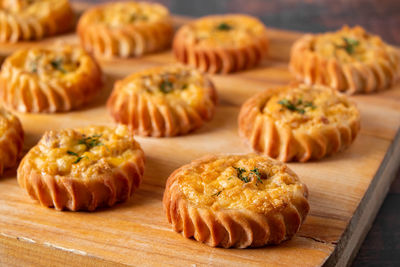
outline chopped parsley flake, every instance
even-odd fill
[[[86,149],[90,149],[94,147],[104,145],[100,142],[99,138],[103,135],[100,134],[100,135],[95,134],[97,135],[94,135],[87,137],[84,136],[83,138],[78,141],[78,144],[83,144],[88,148]]]
[[[260,173],[258,168],[255,168],[249,171],[249,175],[247,176],[243,175],[246,171],[247,173],[246,169],[238,167],[232,167],[237,170],[237,175],[238,179],[239,179],[245,183],[247,183],[251,181],[251,178],[256,179],[257,179],[256,183],[261,182],[259,183],[263,183],[261,173]]]
[[[169,81],[165,80],[163,81],[162,81],[159,87],[160,91],[164,93],[169,93],[173,91],[173,83]]]
[[[230,25],[226,23],[223,22],[219,24],[216,28],[217,30],[224,31],[228,31],[232,29],[233,27]]]
[[[63,73],[67,73],[67,71],[63,68],[62,64],[63,66],[63,60],[59,58],[60,59],[54,59],[50,61],[51,66],[55,69]]]
[[[220,195],[222,191],[218,191],[218,192],[212,195],[213,196],[219,196]]]
[[[72,151],[69,151],[68,149],[67,154],[68,154],[72,156],[73,156],[77,157],[75,161],[74,160],[73,164],[79,163],[83,158],[88,158],[85,156],[80,156],[76,153]]]
[[[336,47],[341,49],[345,49],[348,54],[350,55],[354,53],[356,46],[357,46],[361,43],[357,40],[352,38],[343,37],[344,45],[336,45]]]
[[[307,108],[315,109],[317,107],[310,101],[304,101],[304,103],[302,99],[299,99],[296,103],[291,101],[287,99],[283,99],[279,101],[278,102],[278,103],[287,109],[297,112],[301,114],[304,114],[306,110],[304,109]]]

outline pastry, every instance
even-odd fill
[[[102,77],[100,68],[93,58],[82,49],[78,47],[66,45],[59,45],[52,48],[36,48],[19,50],[7,58],[2,66],[0,74],[0,100],[7,107],[22,112],[53,112],[68,111],[73,109],[77,109],[92,99],[101,90]]]
[[[289,239],[297,232],[304,221],[309,210],[307,187],[299,181],[298,176],[284,164],[268,157],[251,154],[246,155],[215,155],[207,156],[183,166],[172,173],[167,181],[163,202],[168,220],[172,225],[175,231],[180,232],[187,238],[192,238],[211,246],[244,248],[249,247],[258,247],[271,244],[277,244]]]
[[[12,42],[12,43],[20,41],[37,40],[71,30],[74,26],[75,16],[68,0],[0,0],[0,42]]]
[[[292,161],[299,161],[303,162],[314,159],[319,159],[345,149],[353,142],[359,132],[360,124],[360,113],[354,104],[345,96],[330,88],[318,85],[313,86],[302,84],[294,84],[286,87],[266,90],[252,97],[243,104],[239,116],[239,133],[250,145],[256,151],[285,162]]]
[[[265,26],[256,18],[244,15],[217,15],[213,16],[207,16],[191,22],[181,27],[176,34],[173,41],[173,51],[178,61],[194,66],[205,72],[214,73],[228,73],[242,70],[254,67],[264,58],[267,52],[268,40]]]
[[[383,90],[392,86],[400,78],[400,54],[397,49],[383,42],[380,37],[368,33],[359,26],[352,28],[346,26],[337,32],[320,34],[314,35],[308,34],[296,41],[291,50],[290,69],[295,76],[300,80],[308,84],[317,84],[326,85],[348,94],[367,93]]]
[[[97,57],[109,58],[114,57],[125,57],[140,56],[144,54],[163,50],[169,47],[172,39],[173,31],[172,20],[168,11],[164,6],[155,3],[135,2],[132,1],[128,2],[119,2],[109,3],[97,6],[90,9],[83,14],[79,21],[77,30],[83,47]]]
[[[71,129],[51,131],[46,132],[38,144],[31,149],[22,160],[17,173],[18,182],[21,187],[26,189],[31,198],[39,201],[41,205],[54,208],[58,210],[87,210],[92,211],[100,207],[111,206],[118,202],[126,201],[140,185],[144,171],[144,154],[140,146],[135,140],[132,133],[124,126],[113,128],[98,126],[92,126],[79,129]]]
[[[4,109],[5,108],[0,107],[0,177],[6,167],[7,168],[15,166],[20,155],[22,151],[24,135],[22,127],[20,122],[18,118],[9,112]]]
[[[166,65],[168,66],[158,67],[135,73],[120,81],[115,84],[114,89],[107,103],[108,109],[116,122],[128,125],[136,134],[144,136],[167,137],[185,134],[200,127],[204,122],[209,120],[213,117],[217,99],[217,94],[211,81],[200,72],[190,67],[179,65]]]

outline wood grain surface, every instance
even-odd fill
[[[131,200],[126,203],[92,213],[78,212],[60,212],[41,207],[27,197],[26,193],[18,187],[15,177],[15,170],[9,170],[0,180],[0,265],[62,266],[66,264],[74,266],[104,266],[115,263],[129,265],[166,266],[214,265],[219,266],[227,265],[320,266],[325,262],[329,265],[346,264],[364,236],[386,193],[398,165],[400,149],[399,142],[393,142],[400,125],[400,86],[379,94],[352,97],[360,108],[362,116],[362,127],[361,134],[349,150],[318,162],[289,164],[310,188],[310,215],[294,239],[279,246],[244,250],[211,248],[183,237],[172,231],[165,218],[161,202],[165,182],[169,174],[179,166],[207,153],[220,152],[244,153],[249,151],[237,135],[237,116],[240,105],[253,94],[266,88],[287,83],[293,78],[287,70],[288,50],[299,34],[269,29],[271,45],[268,59],[259,68],[235,74],[211,76],[218,90],[221,100],[214,119],[198,131],[186,136],[173,138],[138,138],[147,156],[146,170],[143,184]],[[112,124],[104,106],[114,81],[138,70],[175,61],[169,51],[137,59],[106,61],[101,62],[105,75],[106,83],[100,96],[83,110],[55,115],[20,115],[26,132],[25,152],[36,143],[45,130],[59,128],[81,126],[89,124]],[[0,54],[5,55],[17,47],[0,45]],[[63,39],[69,42],[77,42],[73,35],[66,35]],[[32,45],[27,43],[18,45],[20,47]],[[182,23],[182,19],[177,18],[176,23]]]

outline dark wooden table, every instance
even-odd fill
[[[354,25],[361,25],[369,31],[378,34],[389,43],[400,46],[400,0],[217,0],[160,0],[151,2],[158,2],[167,6],[175,14],[192,16],[196,17],[210,14],[233,13],[245,13],[257,16],[268,26],[278,28],[308,32],[321,32],[340,28],[343,24]],[[399,210],[400,200],[400,170],[373,225],[353,263],[353,267],[364,266],[400,266],[400,214]],[[89,2],[106,2],[106,0],[85,0]]]

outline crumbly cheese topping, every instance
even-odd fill
[[[224,16],[212,16],[199,19],[187,25],[193,36],[193,42],[200,46],[219,46],[223,47],[230,46],[240,46],[254,43],[254,39],[266,34],[264,25],[257,19],[249,16],[237,15],[226,15]]]
[[[359,62],[367,62],[376,60],[376,56],[386,50],[386,46],[378,36],[367,34],[362,28],[358,27],[351,28],[345,27],[344,28],[336,32],[317,35],[311,43],[311,50],[328,58],[335,58],[344,63]]]
[[[203,74],[193,68],[180,65],[175,65],[173,66],[167,66],[137,73],[130,77],[129,76],[124,84],[123,82],[123,89],[128,95],[135,93],[144,95],[159,104],[182,105],[188,105],[194,107],[201,105],[203,105],[204,101],[211,101],[207,96],[204,89],[208,84]]]
[[[289,126],[293,129],[307,129],[311,127],[322,127],[328,125],[340,125],[348,123],[349,121],[357,119],[359,113],[355,105],[348,101],[346,96],[340,94],[330,88],[318,86],[310,86],[302,84],[293,88],[289,87],[274,95],[267,99],[265,105],[260,109],[265,116],[268,116],[278,124]]]
[[[115,168],[136,157],[141,153],[139,144],[135,141],[133,136],[125,126],[119,126],[116,128],[112,128],[100,126],[93,126],[80,129],[71,129],[46,132],[38,144],[27,153],[26,160],[31,162],[35,169],[41,173],[56,176],[69,176],[75,179],[94,179],[100,175],[108,172],[112,172]]]
[[[128,2],[124,3],[120,2],[121,3],[113,3],[102,6],[95,9],[97,11],[94,17],[94,21],[98,23],[103,23],[111,27],[116,27],[123,26],[127,24],[137,24],[160,21],[165,19],[169,17],[169,13],[167,9],[162,6],[158,4],[142,3],[132,2]]]
[[[267,212],[273,209],[284,208],[296,191],[303,188],[296,175],[284,164],[272,160],[267,157],[251,154],[242,156],[236,155],[222,156],[199,164],[191,165],[178,173],[178,182],[180,190],[188,201],[192,204],[201,207],[208,207],[214,210],[229,209],[246,209],[258,212]]]
[[[80,48],[69,46],[62,46],[58,48],[56,47],[52,49],[42,48],[35,48],[27,50],[20,50],[7,59],[12,64],[16,67],[29,74],[36,75],[43,80],[59,79],[70,80],[74,80],[78,72],[83,70],[84,66],[83,62],[92,60],[88,54]]]

